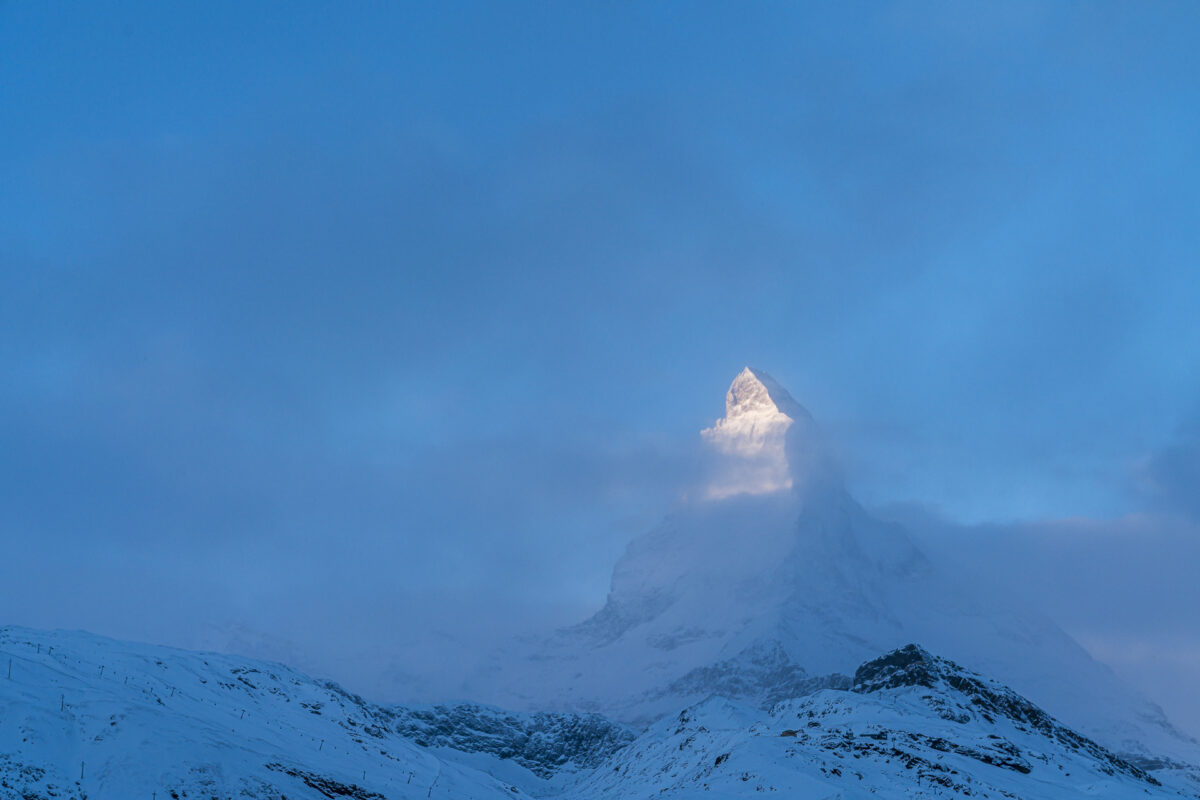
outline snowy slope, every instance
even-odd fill
[[[282,665],[119,642],[82,633],[0,628],[0,798],[250,798],[467,798],[513,798],[549,792],[580,770],[590,769],[632,738],[628,732],[599,718],[575,715],[519,715],[475,705],[412,708],[376,706],[327,682],[313,680]]]
[[[1018,797],[1027,800],[1058,800],[1089,797],[1142,798],[1189,796],[1163,786],[1151,775],[1074,732],[1010,690],[912,646],[860,666],[851,690],[823,690],[803,698],[783,702],[766,711],[714,697],[659,722],[614,758],[610,769],[596,771],[577,787],[578,797],[598,798],[746,797],[764,793],[813,798]]]
[[[513,713],[474,704],[416,707],[378,706],[278,664],[113,641],[85,634],[1,628],[0,641],[0,800],[171,798],[260,800],[449,798],[488,799],[531,797],[594,800],[646,797],[746,797],[767,791],[802,797],[880,797],[1161,798],[1200,795],[1162,786],[1152,775],[1071,730],[1004,686],[911,646],[865,663],[850,677],[804,678],[790,685],[795,695],[765,709],[715,696],[665,718],[638,735],[595,716]],[[712,674],[713,682],[736,692],[747,676],[733,664]],[[769,651],[750,655],[764,669],[785,666]]]
[[[1124,753],[1200,764],[1200,745],[1172,728],[1162,711],[1124,684],[1049,620],[1016,612],[1003,598],[981,597],[931,565],[901,527],[874,519],[844,489],[833,460],[810,415],[766,374],[749,368],[737,376],[726,397],[726,417],[704,432],[718,462],[710,485],[655,529],[633,541],[614,569],[608,601],[596,615],[578,625],[510,648],[466,687],[467,693],[507,707],[596,710],[636,726],[645,724],[716,691],[754,703],[778,694],[773,684],[851,671],[865,659],[914,641],[1003,681],[1108,746]],[[737,692],[719,686],[721,668],[737,663],[748,675]]]

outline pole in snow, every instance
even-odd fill
[[[81,761],[81,771],[80,780],[82,781],[84,777],[84,772],[85,762]]]
[[[65,694],[60,695],[60,712],[65,710]]]
[[[322,739],[319,746],[319,751],[323,749],[323,747],[324,739]]]
[[[12,663],[12,658],[10,657],[8,664],[8,670],[7,677],[10,681],[11,679]]]

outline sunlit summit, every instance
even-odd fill
[[[789,447],[789,441],[811,428],[811,416],[783,387],[764,371],[747,366],[734,380],[726,393],[726,416],[701,432],[706,442],[722,456],[713,479],[704,493],[709,499],[718,499],[738,494],[765,494],[793,488],[798,465],[790,462],[803,460],[802,454]]]

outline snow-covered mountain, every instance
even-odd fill
[[[859,666],[848,690],[828,689],[776,704],[767,712],[716,696],[660,721],[611,761],[611,768],[594,771],[576,789],[578,796],[591,798],[658,797],[744,797],[763,792],[813,798],[990,797],[1050,798],[1179,796],[1148,773],[1062,725],[1036,706],[1005,687],[911,645]]]
[[[776,790],[800,797],[1018,797],[1034,800],[1080,797],[1149,798],[1200,796],[1162,785],[1157,777],[1076,733],[1009,689],[912,645],[865,663],[849,677],[793,687],[798,694],[763,708],[715,696],[666,717],[639,734],[596,715],[514,713],[475,704],[411,707],[378,705],[278,664],[120,642],[81,633],[0,628],[0,792],[1,800],[101,799],[274,800],[445,798],[484,800],[530,797],[594,800],[633,798],[743,797]],[[735,690],[738,674],[715,676]]]
[[[726,416],[702,434],[713,447],[716,464],[709,485],[655,529],[634,540],[615,567],[607,603],[593,617],[573,627],[515,646],[502,654],[469,687],[470,694],[509,707],[598,711],[638,727],[714,693],[754,703],[772,700],[832,674],[852,674],[858,663],[913,641],[1008,684],[1114,750],[1142,758],[1161,757],[1200,764],[1200,745],[1173,728],[1162,711],[1115,677],[1051,621],[1018,612],[1003,598],[981,597],[939,570],[921,553],[901,527],[876,520],[850,496],[810,414],[764,372],[748,368],[736,377],[726,397]]]
[[[0,800],[178,798],[352,798],[362,800],[409,798],[517,798],[551,793],[580,772],[591,770],[634,738],[628,730],[595,715],[510,713],[479,705],[405,707],[375,705],[327,681],[317,681],[282,665],[221,655],[126,643],[77,632],[47,632],[0,627]]]

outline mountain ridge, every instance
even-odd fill
[[[0,660],[13,659],[12,676],[0,679],[0,798],[30,800],[159,797],[179,800],[238,797],[248,800],[410,800],[442,798],[607,800],[617,798],[743,797],[772,789],[819,797],[909,797],[914,788],[927,797],[1010,796],[1041,800],[1101,795],[1113,797],[1200,797],[1200,781],[1189,785],[1172,773],[1170,786],[1062,724],[1010,689],[912,644],[860,665],[851,678],[756,708],[716,694],[667,715],[639,734],[596,715],[527,714],[470,703],[411,707],[375,704],[328,681],[310,678],[281,664],[113,640],[84,633],[0,627]],[[752,654],[768,667],[786,666],[777,651]]]

